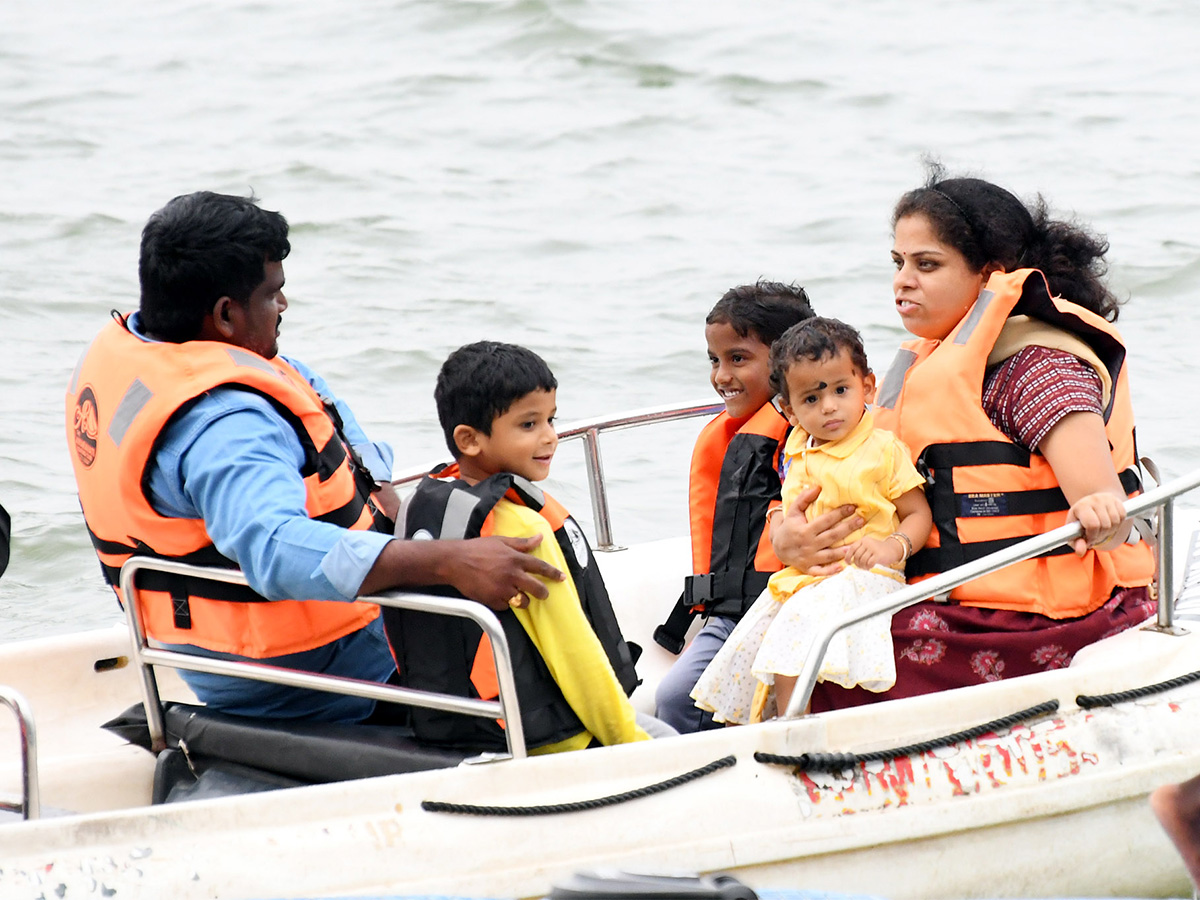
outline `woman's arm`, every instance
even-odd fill
[[[1060,419],[1039,443],[1038,449],[1050,465],[1070,506],[1067,522],[1078,521],[1084,530],[1084,535],[1072,543],[1073,550],[1081,557],[1090,547],[1110,548],[1124,541],[1129,535],[1132,523],[1125,517],[1124,506],[1126,496],[1113,465],[1102,418],[1094,413],[1072,412]]]

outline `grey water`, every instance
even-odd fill
[[[560,421],[709,397],[702,317],[726,288],[763,277],[805,284],[818,310],[861,327],[874,366],[882,372],[904,334],[891,306],[888,214],[898,195],[922,180],[921,154],[938,155],[953,172],[983,175],[1088,223],[1111,240],[1111,281],[1129,301],[1118,322],[1129,344],[1140,446],[1170,477],[1200,466],[1200,418],[1196,413],[1200,278],[1200,8],[1184,0],[1041,0],[738,4],[577,0],[106,0],[5,0],[0,11],[0,500],[14,516],[14,560],[0,584],[0,641],[55,634],[118,620],[81,523],[64,439],[63,389],[76,359],[111,310],[135,307],[137,242],[145,218],[172,196],[199,189],[255,194],[293,224],[282,349],[321,370],[376,437],[393,443],[400,470],[442,458],[431,393],[438,364],[453,347],[482,337],[521,342],[543,354],[558,374]],[[695,423],[614,435],[603,449],[613,480],[616,537],[626,543],[685,530],[686,457]],[[586,521],[587,497],[577,448],[564,447],[549,486]]]

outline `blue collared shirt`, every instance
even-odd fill
[[[168,424],[149,467],[148,482],[151,504],[164,516],[202,519],[217,550],[238,563],[254,591],[270,599],[351,600],[391,536],[375,532],[349,530],[309,518],[301,470],[305,452],[293,429],[261,395],[235,388],[213,388]],[[374,701],[184,671],[180,674],[202,700],[225,711],[246,716],[300,717],[330,721],[357,721],[370,714]],[[378,682],[386,681],[395,668],[378,620],[372,625],[320,648],[262,661]],[[347,404],[334,397],[323,379],[303,364],[285,357],[321,394],[334,400],[343,421],[345,435],[378,481],[390,478],[393,455],[390,445],[369,441]],[[136,312],[128,319],[131,331],[146,341]],[[230,657],[189,646],[188,651],[226,658]]]

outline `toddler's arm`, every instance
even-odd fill
[[[918,487],[906,492],[896,499],[894,503],[899,521],[897,535],[882,539],[864,537],[848,545],[846,559],[849,564],[865,569],[875,566],[894,567],[923,546],[932,528],[932,518],[930,509],[922,488]]]

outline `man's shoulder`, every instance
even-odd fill
[[[280,360],[293,368],[310,381],[315,377],[319,377],[315,371],[305,363],[294,357],[288,356],[280,353],[278,357]]]
[[[220,434],[223,441],[227,436],[270,435],[274,441],[275,435],[294,434],[294,430],[271,401],[259,393],[232,385],[219,385],[208,390],[175,413],[163,430],[164,446],[176,446],[180,449],[191,445],[203,435]]]

